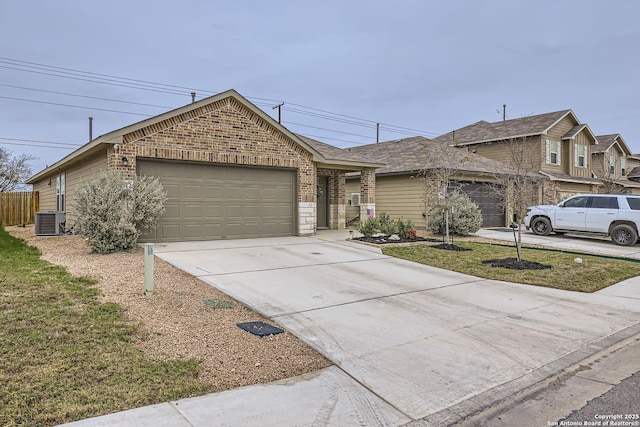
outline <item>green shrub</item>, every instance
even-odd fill
[[[414,223],[410,220],[405,221],[401,218],[395,222],[395,225],[397,233],[400,237],[407,237],[407,234],[409,230],[414,228]]]
[[[397,234],[397,228],[395,223],[387,213],[381,212],[378,218],[380,232],[387,235]]]
[[[449,197],[449,206],[454,209],[453,216],[449,210],[449,232],[455,234],[465,236],[477,232],[482,225],[482,215],[478,205],[471,200],[468,196],[460,192],[454,192]],[[436,234],[444,234],[445,230],[444,207],[433,209],[427,219],[427,228],[432,232]]]
[[[374,218],[368,218],[367,220],[361,221],[358,230],[363,236],[367,238],[371,238],[373,234],[377,233],[379,229],[379,223],[378,219]]]
[[[157,221],[164,212],[164,206],[167,196],[157,178],[135,176],[131,181],[124,180],[119,172],[106,172],[90,182],[78,191],[74,208],[74,213],[76,218],[75,229],[79,234],[86,235],[90,246],[94,252],[107,253],[128,249],[134,246],[142,233],[155,225]]]

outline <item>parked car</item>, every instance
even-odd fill
[[[640,195],[614,194],[578,194],[555,205],[543,205],[529,207],[524,222],[526,228],[535,234],[545,236],[551,233],[562,234],[566,232],[580,232],[610,236],[613,242],[619,245],[630,246],[637,242],[640,225]]]

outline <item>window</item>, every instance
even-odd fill
[[[626,176],[626,158],[622,158],[620,159],[621,171],[621,176]]]
[[[547,164],[560,165],[560,144],[558,141],[548,140],[546,142],[546,156]]]
[[[608,197],[604,196],[602,197],[593,197],[591,205],[591,208],[610,209],[619,209],[617,197]]]
[[[66,173],[60,173],[56,178],[56,211],[65,211],[65,199],[66,187],[65,178]]]
[[[569,208],[582,208],[587,206],[587,204],[589,197],[587,196],[576,196],[576,197],[569,199],[565,202],[563,206]]]
[[[640,210],[640,198],[636,198],[628,197],[626,198],[630,208],[633,210]]]
[[[579,167],[585,167],[587,166],[586,161],[586,155],[587,147],[584,145],[580,144],[576,144],[575,147],[575,165]]]
[[[615,173],[615,158],[614,156],[610,156],[609,159],[609,171],[610,175],[614,175]]]

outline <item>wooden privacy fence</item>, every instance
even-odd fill
[[[33,224],[35,221],[35,214],[39,209],[39,193],[37,192],[0,192],[0,223],[4,226],[27,224]]]

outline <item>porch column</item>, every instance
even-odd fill
[[[375,218],[376,214],[375,209],[375,168],[366,168],[361,172],[360,179],[360,192],[361,196],[360,205],[360,217],[361,221],[371,218]]]
[[[298,199],[298,236],[310,236],[316,234],[317,220],[317,172],[315,167],[308,167],[298,169],[299,192]]]
[[[346,229],[346,200],[345,191],[346,181],[345,172],[340,170],[333,170],[329,179],[329,229]]]

